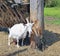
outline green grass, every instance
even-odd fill
[[[60,25],[60,8],[56,7],[54,8],[44,8],[44,16],[47,17],[45,16],[52,17],[55,19],[51,20],[46,19],[45,21],[46,23],[53,24]]]
[[[58,18],[60,18],[60,8],[56,7],[57,8],[44,8],[44,16],[50,16]]]

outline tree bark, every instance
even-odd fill
[[[34,21],[32,20],[37,19],[40,21],[39,25],[42,29],[42,33],[44,29],[44,0],[30,0],[30,20]]]

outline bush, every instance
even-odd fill
[[[44,0],[45,2],[45,7],[53,7],[60,6],[60,0]]]

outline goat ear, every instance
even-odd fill
[[[26,19],[27,23],[29,23],[28,16]]]

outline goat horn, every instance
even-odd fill
[[[27,23],[29,23],[28,16],[26,19]]]

